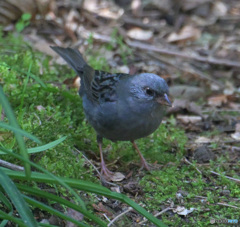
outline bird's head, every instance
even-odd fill
[[[159,76],[155,74],[149,73],[141,73],[143,74],[136,75],[131,78],[129,83],[130,89],[129,89],[132,96],[139,102],[146,102],[150,103],[154,105],[168,106],[172,106],[171,102],[168,97],[169,93],[169,89],[167,84],[165,80]]]

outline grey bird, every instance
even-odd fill
[[[77,49],[57,47],[58,46],[50,46],[56,52],[68,63],[81,79],[81,85],[79,93],[83,101],[83,108],[87,119],[97,133],[97,141],[99,146],[101,162],[101,172],[104,176],[109,177],[113,174],[106,166],[102,152],[102,143],[103,137],[112,141],[131,141],[134,147],[138,153],[141,159],[142,168],[149,170],[148,164],[136,145],[135,140],[147,136],[155,131],[159,126],[165,113],[167,106],[172,106],[168,97],[169,89],[165,80],[159,76],[151,73],[143,73],[136,75],[132,75],[120,73],[113,74],[103,71],[95,70],[86,63],[81,54]]]

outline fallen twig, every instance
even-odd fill
[[[211,57],[204,57],[191,54],[186,54],[182,52],[178,51],[175,51],[167,49],[160,48],[156,46],[143,43],[134,41],[126,40],[126,42],[129,46],[145,50],[157,52],[163,54],[175,56],[179,57],[184,58],[190,59],[211,64],[219,65],[223,65],[232,67],[236,67],[240,68],[240,62],[227,60],[225,59],[219,59]]]
[[[109,222],[107,226],[109,227],[110,226],[118,219],[124,215],[125,214],[133,210],[132,206],[131,208],[130,206],[127,210],[118,215],[110,222]]]
[[[19,166],[5,161],[0,159],[0,166],[13,170],[18,171],[24,171],[24,167]]]
[[[188,160],[186,159],[188,158],[184,158],[183,161],[188,164],[192,166],[201,174],[203,173],[196,167]]]
[[[215,80],[205,73],[202,72],[198,70],[194,69],[190,66],[189,65],[187,66],[184,65],[184,67],[177,64],[175,63],[177,62],[168,59],[167,60],[165,56],[159,56],[154,52],[150,52],[147,54],[154,58],[161,61],[162,62],[166,64],[170,65],[175,68],[181,71],[192,75],[196,75],[203,79],[208,80],[218,85],[222,88],[224,88],[224,85],[218,81],[216,80]]]
[[[151,51],[156,52],[163,54],[194,60],[211,64],[219,65],[223,65],[232,67],[236,67],[240,68],[240,62],[227,60],[228,59],[219,59],[212,57],[204,57],[191,54],[188,54],[178,51],[171,50],[162,48],[152,45],[139,42],[133,41],[126,39],[126,42],[128,46],[135,48],[139,48],[139,49]],[[93,38],[102,42],[107,42],[107,43],[111,41],[111,37],[94,32],[92,33],[91,33]],[[85,31],[81,33],[83,37],[88,38],[90,34],[90,32],[86,30],[87,31]]]
[[[154,215],[156,217],[160,216],[161,215],[169,210],[172,210],[174,208],[168,207],[166,208],[160,212]],[[144,220],[139,223],[140,225],[143,224],[149,220],[146,220],[148,219]]]
[[[233,208],[240,209],[239,207],[231,205],[224,203],[217,203],[217,205],[221,205]]]
[[[238,179],[227,176],[224,175],[224,177],[228,178],[229,179],[237,182],[240,183],[240,179]],[[216,172],[212,171],[210,171],[211,173],[219,176],[223,176],[222,175]]]

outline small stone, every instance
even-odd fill
[[[220,193],[220,194],[225,196],[229,196],[231,192],[229,191],[231,190],[222,190]]]
[[[199,147],[198,147],[195,151],[193,156],[195,160],[199,163],[207,163],[211,160],[214,160],[215,158],[215,157],[214,153],[210,151],[207,147],[208,146],[201,146]]]

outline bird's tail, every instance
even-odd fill
[[[84,91],[91,99],[92,95],[91,89],[93,87],[91,86],[93,79],[94,81],[95,70],[86,63],[81,54],[77,49],[68,48],[64,48],[56,46],[50,46],[53,50],[61,56],[74,70],[77,74],[79,76],[80,76],[83,82],[83,85],[81,82],[81,86],[82,92],[84,89]]]
[[[84,67],[87,66],[88,66],[84,59],[83,58],[80,52],[76,49],[68,48],[64,48],[56,46],[50,46],[53,50],[61,56],[73,69],[79,76],[82,76]]]

